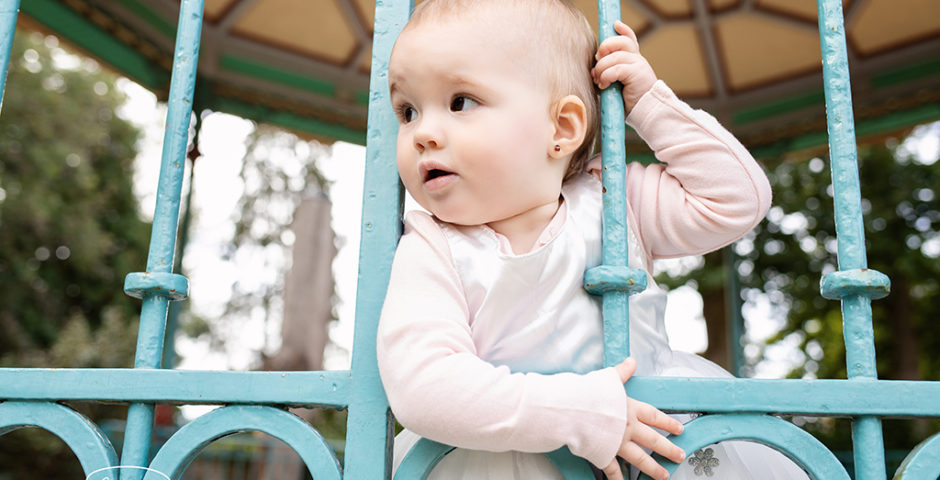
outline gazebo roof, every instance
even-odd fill
[[[758,154],[771,154],[825,143],[823,92],[815,0],[621,0],[624,20],[638,31],[641,48],[657,72],[681,97],[716,116]],[[206,108],[280,125],[323,139],[364,143],[374,7],[373,0],[206,0],[196,102]],[[886,133],[940,117],[940,3],[936,0],[844,0],[844,5],[857,128],[860,135]],[[165,98],[180,0],[29,0],[21,3],[21,11],[45,29],[49,29]],[[596,19],[595,0],[574,0],[590,19]]]

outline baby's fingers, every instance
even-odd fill
[[[658,432],[644,425],[641,425],[634,428],[631,438],[632,441],[640,446],[651,450],[667,458],[675,463],[680,463],[685,460],[685,455],[684,451]]]
[[[638,43],[635,37],[631,37],[622,35],[608,37],[599,45],[595,60],[599,60],[613,52],[620,51],[624,51],[634,53],[639,53],[639,48]]]
[[[625,460],[654,479],[665,480],[669,478],[668,471],[660,465],[636,443],[628,442],[620,448],[620,456]]]
[[[614,24],[614,28],[616,32],[620,34],[628,37],[632,39],[634,43],[638,43],[637,36],[635,32],[628,25],[618,19]]]
[[[603,72],[619,65],[629,65],[639,63],[643,61],[643,57],[636,53],[621,51],[615,51],[597,61],[593,69],[594,73]]]
[[[675,435],[681,434],[684,428],[682,423],[667,415],[655,407],[644,402],[630,399],[630,408],[632,408],[637,420],[643,424],[663,430]]]
[[[613,367],[618,374],[620,378],[621,383],[626,383],[631,377],[635,371],[637,367],[637,363],[632,357],[628,357],[618,364]]]
[[[603,467],[603,472],[608,480],[624,480],[623,474],[618,460],[615,457],[604,469]]]
[[[605,88],[615,81],[619,81],[625,84],[629,83],[635,76],[642,73],[643,65],[643,59],[639,55],[623,52],[616,52],[600,60],[592,70],[592,77],[601,89]]]

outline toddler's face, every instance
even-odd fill
[[[527,44],[525,35],[498,18],[475,18],[472,14],[457,20],[441,21],[429,20],[407,27],[399,38],[391,56],[389,72],[391,99],[399,119],[397,165],[404,185],[419,204],[444,221],[464,225],[478,225],[512,218],[559,198],[565,163],[548,155],[553,146],[554,124],[549,114],[551,99],[547,83],[533,57],[542,58],[530,49],[538,47]]]

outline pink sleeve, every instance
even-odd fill
[[[494,366],[479,358],[471,337],[468,309],[461,284],[453,265],[447,243],[438,225],[426,214],[411,213],[406,219],[406,229],[397,249],[378,331],[377,350],[380,373],[392,410],[402,425],[420,435],[449,445],[476,450],[546,452],[566,446],[574,453],[599,466],[604,466],[613,459],[620,445],[626,422],[626,395],[615,369],[609,368],[585,374],[561,374],[549,375],[513,373],[505,366]]]
[[[704,253],[725,246],[744,235],[762,220],[770,206],[771,190],[764,172],[743,146],[711,116],[701,110],[694,110],[676,97],[663,81],[659,81],[641,99],[627,117],[627,121],[653,150],[658,160],[666,164],[645,166],[633,162],[627,166],[628,205],[641,240],[653,258],[665,258]]]

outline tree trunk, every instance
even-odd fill
[[[330,226],[330,201],[325,197],[311,197],[303,200],[295,212],[292,228],[295,235],[292,266],[286,277],[284,299],[284,317],[282,325],[282,345],[276,355],[267,362],[266,370],[321,370],[323,366],[323,353],[328,340],[328,326],[332,318],[332,302],[333,290],[332,261],[336,253],[333,231]]]

